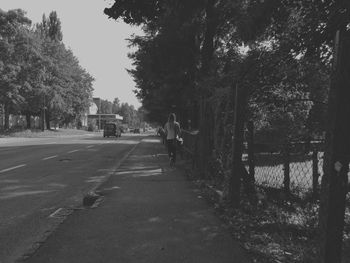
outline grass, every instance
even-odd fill
[[[0,138],[12,137],[19,138],[30,138],[51,137],[60,137],[76,135],[81,135],[90,133],[94,133],[83,130],[73,129],[59,129],[55,130],[55,129],[41,131],[40,129],[29,129],[27,130],[14,130],[1,133],[0,134]]]

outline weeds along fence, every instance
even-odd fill
[[[312,141],[310,142],[292,142],[283,144],[259,143],[249,144],[244,142],[244,151],[242,160],[248,172],[253,174],[256,185],[281,189],[303,196],[308,193],[317,196],[319,190],[321,179],[323,172],[323,163],[324,141]],[[198,132],[193,132],[183,131],[182,135],[184,140],[184,151],[188,158],[192,160],[192,167],[197,166],[198,150]]]

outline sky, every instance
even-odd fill
[[[139,27],[132,27],[120,21],[116,21],[107,17],[103,12],[104,8],[111,6],[114,1],[110,0],[5,0],[1,0],[0,5],[0,9],[6,11],[19,8],[25,10],[28,18],[32,20],[33,24],[41,22],[44,13],[48,16],[51,11],[56,11],[61,23],[63,37],[63,41],[67,47],[71,49],[80,62],[80,65],[88,71],[95,79],[93,96],[108,100],[112,102],[117,96],[121,102],[126,102],[133,105],[137,108],[141,106],[134,93],[135,84],[131,76],[127,73],[126,69],[132,68],[131,61],[126,55],[133,50],[127,48],[128,42],[125,40],[133,34],[139,35],[143,33]]]

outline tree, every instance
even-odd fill
[[[200,130],[200,166],[204,171],[214,147],[222,146],[220,150],[227,151],[227,138],[235,138],[228,144],[233,147],[225,155],[232,155],[230,193],[232,203],[239,204],[241,182],[247,173],[242,167],[242,150],[244,122],[254,120],[261,136],[272,136],[282,142],[292,139],[306,137],[313,133],[321,134],[324,124],[321,120],[324,115],[328,88],[330,63],[332,55],[331,44],[335,27],[348,16],[346,1],[296,1],[292,0],[238,1],[189,1],[180,3],[171,1],[152,1],[146,4],[141,1],[119,1],[104,12],[115,19],[121,18],[129,24],[144,25],[146,35],[142,37],[132,37],[131,44],[137,46],[138,50],[129,56],[134,60],[135,69],[130,71],[137,84],[137,95],[152,118],[160,121],[165,118],[165,112],[173,110],[169,105],[176,105],[174,97],[181,101],[180,111],[189,116],[191,112],[200,112],[194,117]],[[214,137],[222,126],[226,126],[222,140]],[[249,52],[239,52],[242,44]],[[182,100],[180,94],[186,94]]]
[[[350,19],[340,22],[336,30],[334,44],[334,65],[332,75],[332,79],[329,98],[328,123],[326,141],[326,146],[324,166],[324,175],[322,179],[320,215],[321,239],[321,244],[320,248],[321,254],[321,262],[341,262],[341,253],[344,224],[345,204],[348,180],[350,139],[349,134],[350,130],[347,124],[350,111],[349,102],[350,96],[349,83],[350,63],[349,65],[350,53],[350,34],[346,27]],[[350,12],[350,8],[346,11]]]
[[[23,99],[19,105],[19,111],[26,116],[27,128],[30,129],[31,127],[31,116],[40,116],[41,106],[41,97],[42,83],[43,58],[41,54],[41,40],[38,34],[30,29],[24,28],[23,27],[21,37],[18,41],[18,45],[16,47],[16,54],[20,57],[21,65],[21,70],[18,76],[19,85],[22,87],[20,93]]]
[[[112,102],[111,102],[107,100],[101,100],[101,108],[100,113],[105,114],[112,114],[112,110],[113,106]]]
[[[245,41],[252,41],[262,37],[276,42],[280,48],[289,54],[299,55],[308,59],[317,59],[316,66],[320,63],[326,65],[330,63],[332,57],[335,58],[333,72],[331,77],[332,81],[329,96],[329,105],[327,126],[326,147],[324,167],[324,175],[322,179],[322,189],[320,211],[321,244],[320,248],[321,262],[341,262],[341,249],[342,233],[344,222],[344,215],[347,175],[349,161],[348,157],[349,139],[345,116],[349,113],[348,101],[350,96],[347,87],[349,79],[344,77],[349,75],[349,67],[348,62],[349,38],[348,27],[350,20],[350,9],[348,1],[285,1],[250,1],[244,10],[246,11],[246,19],[242,21],[241,32],[248,32],[248,34],[242,34]],[[336,35],[335,48],[332,48],[332,40]]]
[[[51,11],[53,12],[50,12],[49,16],[47,19],[45,14],[43,14],[42,21],[40,24],[37,24],[37,29],[40,33],[43,38],[48,38],[52,40],[53,41],[61,42],[63,38],[63,34],[61,28],[61,23],[60,19],[59,19],[56,11]]]
[[[129,24],[144,25],[146,36],[131,38],[131,45],[137,46],[138,50],[130,56],[134,61],[135,70],[129,70],[137,84],[136,94],[147,110],[150,120],[164,122],[169,112],[175,111],[180,119],[186,124],[189,117],[197,124],[197,114],[191,114],[198,110],[198,99],[196,95],[196,78],[198,62],[202,30],[203,10],[205,10],[205,1],[192,0],[183,2],[163,1],[153,1],[145,3],[138,1],[131,3],[124,1],[116,1],[112,7],[104,10],[107,15],[116,19],[122,19]]]
[[[120,17],[124,20],[125,23],[129,24],[138,25],[152,21],[158,17],[163,11],[162,1],[157,0],[145,1],[136,1],[120,0],[116,0],[114,4],[109,8],[105,8],[104,13],[110,17],[116,19]]]
[[[42,52],[46,59],[44,67],[45,74],[42,95],[45,110],[45,114],[47,129],[50,129],[50,122],[53,121],[57,124],[64,123],[66,124],[73,121],[76,121],[89,106],[89,99],[91,98],[93,77],[89,74],[79,65],[79,61],[74,55],[71,50],[67,50],[65,46],[62,42],[62,35],[60,21],[55,12],[51,12],[48,19],[43,14],[43,19],[41,23],[36,26],[37,30],[43,38]]]
[[[117,114],[119,114],[120,108],[120,102],[119,98],[115,98],[113,101],[112,109],[112,113]]]
[[[212,96],[213,90],[210,84],[214,69],[215,54],[220,42],[221,31],[226,23],[220,16],[228,5],[225,1],[208,0],[210,1],[188,1],[184,2],[162,1],[157,2],[144,13],[143,4],[135,1],[132,5],[128,5],[123,1],[116,1],[112,8],[104,12],[116,19],[121,18],[129,24],[145,24],[146,37],[134,37],[130,42],[140,48],[130,56],[134,61],[135,69],[130,71],[137,84],[137,95],[141,100],[145,109],[149,112],[151,120],[163,122],[169,112],[175,111],[185,124],[190,117],[195,126],[200,129],[200,139],[199,144],[200,162],[199,167],[201,167],[203,176],[205,176],[206,166],[213,147],[212,142],[212,133],[209,125],[213,120],[208,118],[212,109],[208,99]],[[150,10],[156,10],[156,12],[147,12]]]
[[[9,114],[25,114],[27,121],[27,128],[31,127],[30,121],[32,116],[39,116],[41,111],[43,121],[45,114],[47,128],[50,129],[50,121],[60,124],[77,121],[89,106],[89,101],[91,97],[93,78],[79,64],[78,60],[71,51],[67,49],[62,42],[62,35],[60,21],[57,16],[56,12],[51,12],[48,19],[43,15],[43,21],[34,28],[30,28],[32,22],[26,17],[24,10],[11,10],[7,12],[0,10],[0,103],[5,107],[5,129],[9,129]]]
[[[134,107],[133,105],[129,105],[128,103],[121,103],[120,110],[120,114],[123,118],[123,122],[127,124],[128,124],[129,127],[139,127],[140,123],[140,119],[137,111]]]
[[[24,32],[22,28],[29,26],[31,22],[25,15],[23,10],[18,9],[5,12],[0,9],[0,82],[0,102],[4,105],[5,115],[5,123],[4,128],[9,129],[9,117],[10,111],[14,109],[15,106],[23,100],[23,98],[20,94],[21,86],[18,81],[21,70],[21,57],[16,54],[16,46],[20,45],[19,40]]]
[[[79,61],[74,55],[71,50],[66,50],[66,54],[63,61],[62,68],[66,68],[66,82],[64,87],[65,93],[63,97],[66,103],[63,109],[63,114],[58,118],[60,123],[64,123],[66,124],[74,122],[75,123],[79,122],[81,117],[86,113],[90,105],[90,99],[92,96],[92,92],[93,88],[92,85],[94,78],[84,69],[79,65]]]

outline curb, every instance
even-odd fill
[[[137,147],[141,142],[142,141],[140,141],[132,147],[132,149],[127,152],[126,155],[125,155],[110,169],[114,171],[118,169],[122,163],[126,160]],[[101,187],[106,181],[108,181],[111,176],[110,172],[108,175],[103,178],[103,179],[90,189],[86,195],[93,193],[96,194],[97,189]]]

